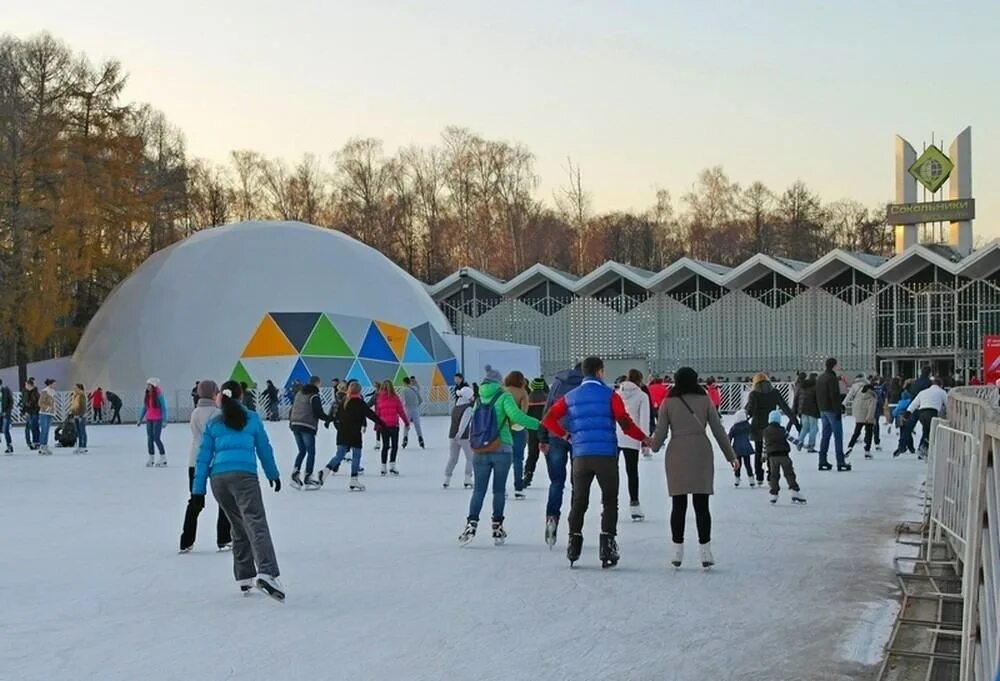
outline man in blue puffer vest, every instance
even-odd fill
[[[544,417],[543,425],[554,436],[571,440],[572,446],[572,468],[573,492],[569,523],[569,538],[567,556],[572,566],[579,558],[582,551],[584,517],[589,504],[591,485],[596,476],[602,494],[602,522],[600,542],[600,557],[603,567],[612,567],[618,563],[619,553],[615,538],[617,531],[619,486],[618,449],[616,423],[629,436],[649,446],[649,438],[631,419],[619,394],[604,383],[604,363],[599,357],[588,357],[582,364],[584,379],[580,385],[555,402]]]

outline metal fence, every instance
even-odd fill
[[[979,387],[954,389],[949,394],[947,421],[939,421],[932,426],[930,454],[930,498],[927,510],[930,542],[942,541],[948,544],[956,556],[957,570],[962,577],[963,620],[960,664],[962,681],[993,681],[1000,672],[1000,631],[996,620],[1000,603],[1000,470],[995,457],[1000,449],[1000,389]]]

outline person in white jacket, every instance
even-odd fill
[[[639,500],[638,460],[642,443],[626,435],[620,426],[617,426],[618,447],[625,460],[626,471],[630,501],[630,513],[633,521],[643,521],[644,517]],[[648,427],[650,420],[650,398],[642,389],[643,374],[635,369],[630,369],[627,379],[620,384],[618,389],[630,418],[641,427]]]
[[[473,453],[471,447],[469,429],[473,413],[474,391],[472,387],[467,385],[462,385],[456,389],[453,401],[449,434],[449,444],[450,450],[449,457],[445,470],[445,477],[442,487],[446,489],[450,486],[451,477],[459,459],[460,453],[464,452],[465,458],[465,475],[464,488],[469,489],[473,488]]]
[[[190,424],[192,435],[192,442],[189,458],[188,472],[190,493],[193,483],[196,463],[204,432],[209,421],[221,414],[215,400],[218,393],[218,386],[213,380],[200,381],[196,388],[197,403],[191,415]],[[196,538],[197,522],[202,506],[189,500],[186,510],[180,542],[180,554],[191,552]],[[217,522],[217,545],[219,552],[231,548],[231,525],[220,505]]]

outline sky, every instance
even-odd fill
[[[800,179],[829,200],[852,198],[872,206],[892,200],[894,136],[900,133],[919,150],[934,135],[944,149],[967,124],[973,128],[973,194],[977,201],[976,238],[1000,238],[1000,39],[1000,1],[899,0],[818,2],[713,0],[525,1],[263,0],[160,1],[132,0],[35,0],[6,4],[0,15],[0,31],[23,37],[45,30],[94,59],[119,58],[129,74],[128,98],[153,104],[184,132],[190,155],[223,163],[232,149],[250,148],[293,162],[308,152],[325,159],[351,137],[380,137],[388,152],[411,144],[434,145],[447,125],[463,126],[485,137],[523,143],[535,154],[541,197],[549,199],[566,178],[567,157],[579,166],[596,210],[643,210],[652,205],[657,188],[670,190],[676,205],[703,168],[718,165],[744,186],[758,179],[778,192]]]

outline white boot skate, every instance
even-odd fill
[[[474,487],[473,476],[469,475],[465,475],[464,488],[467,489],[471,489]]]
[[[674,555],[671,564],[676,568],[680,568],[682,564],[684,555],[684,543],[674,543]]]
[[[771,494],[770,495],[770,499],[769,499],[771,504],[775,504],[778,502],[779,496],[777,493],[773,493]]]
[[[636,503],[630,504],[630,515],[633,522],[639,522],[644,521],[645,517],[640,505],[639,502],[634,502]]]
[[[707,569],[711,567],[715,564],[714,558],[711,551],[710,543],[700,544],[700,555],[703,568]]]
[[[359,481],[358,477],[354,476],[350,478],[349,491],[356,491],[361,492],[366,491],[365,485]]]
[[[450,476],[446,476],[442,484],[442,488],[447,489],[449,488],[450,484],[451,477]]]
[[[801,491],[791,491],[791,499],[793,503],[802,504],[806,504],[807,500]]]
[[[155,465],[155,460],[153,456],[149,456],[147,460],[146,467],[154,467]]]

